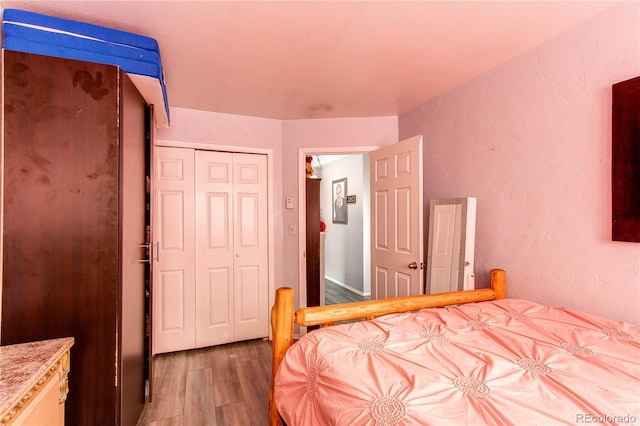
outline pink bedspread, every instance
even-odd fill
[[[374,320],[321,329],[308,334],[290,348],[280,367],[276,380],[275,396],[280,414],[289,426],[352,425],[540,425],[567,424],[640,424],[640,326],[605,319],[566,309],[549,307],[522,300],[507,299],[455,307],[423,310],[412,314],[391,315]]]

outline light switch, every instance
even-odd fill
[[[286,198],[286,209],[293,209],[294,207],[294,199],[292,198]]]

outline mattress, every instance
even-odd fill
[[[567,309],[550,307],[522,300],[506,299],[445,308],[427,309],[413,313],[390,315],[374,320],[314,330],[289,348],[276,375],[274,393],[280,414],[287,425],[533,425],[591,423],[619,424],[640,422],[640,327],[622,322],[616,322]]]
[[[165,128],[169,126],[170,120],[167,92],[164,80],[164,75],[157,42],[149,37],[99,26],[16,9],[5,9],[3,15],[4,49],[113,65],[118,66],[129,74],[130,78],[148,104],[154,104],[156,126]]]

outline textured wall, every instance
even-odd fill
[[[508,296],[567,306],[640,324],[640,244],[611,242],[611,215],[611,84],[640,75],[640,2],[622,2],[602,14],[420,107],[399,117],[400,140],[416,134],[425,134],[425,206],[433,198],[472,196],[478,197],[476,253],[477,283],[487,282],[489,269],[500,266],[508,271]]]

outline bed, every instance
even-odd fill
[[[336,425],[445,425],[614,424],[637,424],[640,420],[640,326],[607,319],[568,309],[546,306],[528,301],[506,298],[506,275],[504,270],[491,270],[491,288],[339,305],[305,308],[294,312],[294,292],[287,288],[278,289],[271,317],[273,333],[273,364],[269,411],[271,425],[305,426]],[[293,344],[294,323],[301,326],[328,325],[307,334]],[[331,326],[335,323],[359,318],[367,320]]]

